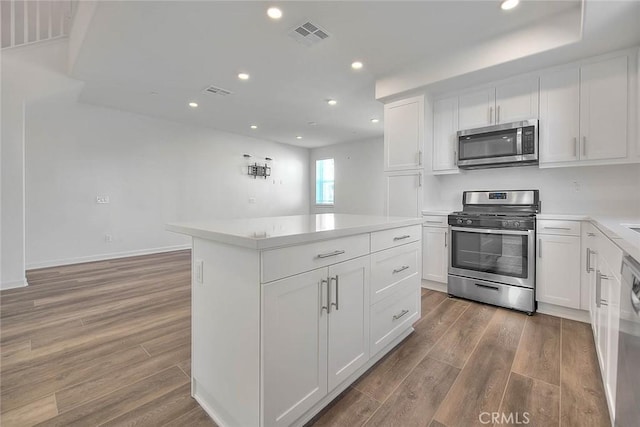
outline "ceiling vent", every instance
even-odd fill
[[[329,35],[326,31],[317,25],[307,21],[303,24],[293,29],[289,34],[293,38],[297,41],[306,46],[310,46],[314,45],[323,40],[327,39]]]
[[[210,93],[215,94],[221,96],[226,96],[232,94],[232,92],[228,90],[218,87],[212,85],[208,87],[202,92],[206,93]]]

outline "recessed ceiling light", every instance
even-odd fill
[[[244,73],[239,73],[238,76],[239,79],[244,80],[248,80],[250,76],[248,75],[250,74]]]
[[[351,66],[353,69],[358,70],[362,68],[363,67],[363,63],[359,61],[356,61],[352,63]]]
[[[280,19],[282,16],[282,12],[279,8],[273,7],[272,7],[267,10],[267,14],[270,18],[275,19]]]
[[[371,121],[371,123],[378,123],[379,121],[380,120],[376,118],[372,118]]]
[[[519,4],[519,0],[504,0],[501,4],[501,8],[504,10],[509,10],[514,8]]]
[[[189,102],[188,106],[189,105],[192,108],[196,108],[198,107],[198,103],[194,102]]]
[[[250,128],[255,130],[256,129],[259,127],[256,125],[251,125]]]
[[[300,135],[296,136],[296,139],[300,140],[301,138],[302,140],[302,136],[298,136]]]
[[[318,124],[317,122],[311,121],[307,123],[310,126],[317,126]]]
[[[329,99],[328,101],[327,99],[327,103],[332,106],[335,106],[337,103],[337,101],[333,99]]]

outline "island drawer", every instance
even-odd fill
[[[580,236],[581,232],[581,221],[561,220],[537,220],[537,233],[540,234],[567,235]]]
[[[395,228],[371,233],[371,251],[375,252],[393,247],[420,240],[421,236],[421,225],[417,225]]]
[[[371,259],[371,303],[374,304],[394,293],[400,288],[404,281],[412,281],[417,287],[420,280],[419,275],[421,256],[421,246],[419,241],[378,252],[372,254]]]
[[[264,283],[334,264],[368,254],[370,250],[369,233],[316,242],[263,251],[261,255],[261,281]]]
[[[404,331],[414,322],[419,318],[419,287],[412,281],[404,281],[402,285],[402,289],[371,307],[371,329],[370,354],[375,355]]]

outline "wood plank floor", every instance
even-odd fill
[[[0,292],[0,426],[58,425],[216,426],[190,396],[190,251],[184,251],[29,271],[29,287]],[[308,424],[320,426],[460,426],[483,425],[478,418],[481,412],[518,413],[521,419],[526,411],[532,426],[607,426],[608,414],[589,325],[542,315],[530,316],[448,297],[444,294],[423,289],[421,318],[415,325],[416,330]]]

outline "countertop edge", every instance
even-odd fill
[[[236,235],[179,224],[171,223],[165,225],[165,230],[226,244],[242,247],[255,250],[266,250],[295,245],[368,233],[414,225],[420,225],[424,222],[422,218],[408,218],[388,223],[372,224],[351,227],[342,229],[321,231],[263,238],[253,238]]]

